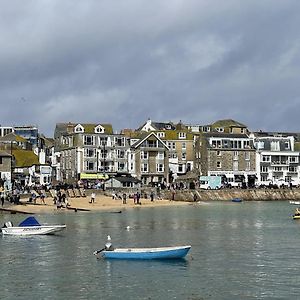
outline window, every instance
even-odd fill
[[[95,153],[94,149],[92,149],[86,148],[85,151],[85,157],[95,157]]]
[[[246,171],[250,171],[250,167],[251,167],[250,161],[247,161],[246,164]]]
[[[262,161],[265,162],[270,162],[270,156],[263,155],[262,157]]]
[[[184,132],[179,132],[178,136],[180,140],[181,139],[185,139],[186,137],[186,133]]]
[[[0,164],[3,164],[3,161],[1,156],[0,159]]]
[[[85,145],[89,146],[94,145],[94,136],[90,136],[86,135],[84,137],[84,145]]]
[[[224,132],[224,128],[222,127],[217,127],[216,130],[218,132]]]
[[[116,137],[114,143],[115,141],[115,145],[118,146],[122,147],[125,146],[125,138],[121,137]]]
[[[261,166],[260,169],[261,172],[266,173],[268,172],[268,167],[266,166]]]
[[[177,159],[175,158],[177,158],[177,154],[175,153],[169,153],[169,158]]]
[[[294,173],[298,172],[297,171],[296,167],[292,166],[289,166],[288,171]]]
[[[217,168],[221,168],[222,167],[221,162],[222,161],[217,161]]]
[[[234,161],[233,164],[233,171],[238,171],[238,166],[239,168],[238,164],[238,161]]]
[[[287,140],[284,145],[284,146],[287,151],[290,147],[289,146],[289,142]]]
[[[186,143],[184,142],[182,142],[182,150],[186,150]]]
[[[178,167],[178,171],[179,173],[183,172],[183,164],[179,164]]]
[[[148,164],[144,163],[142,164],[141,165],[141,172],[143,173],[148,172]]]
[[[221,151],[219,150],[217,150],[217,156],[221,156]]]
[[[86,161],[86,170],[89,171],[94,171],[94,162]]]
[[[261,181],[267,181],[268,179],[267,180],[267,175],[261,175]]]
[[[148,159],[148,152],[144,151],[141,151],[140,153],[141,157],[139,158],[144,159]]]
[[[119,150],[118,148],[117,153],[117,158],[124,159],[125,157],[125,151],[123,150]]]
[[[289,157],[289,162],[292,163],[298,163],[298,157],[294,156],[290,156],[292,157]]]
[[[80,133],[84,132],[84,128],[79,124],[74,128],[74,132],[76,133]]]
[[[168,142],[168,148],[171,150],[175,150],[176,149],[176,145],[175,142]]]
[[[279,141],[271,141],[271,145],[270,143],[271,147],[271,151],[279,151],[280,150],[280,146]]]
[[[157,148],[158,146],[158,141],[156,140],[148,140],[142,144],[142,147],[144,147]]]
[[[163,132],[157,132],[157,136],[160,138],[164,138],[165,137],[165,133]]]
[[[162,160],[164,159],[164,152],[158,152],[157,157],[157,159]]]
[[[156,164],[156,171],[159,172],[164,172],[164,165],[162,164]]]
[[[249,149],[250,147],[250,141],[247,140],[243,142],[244,146],[245,149]]]
[[[233,155],[233,159],[236,160],[238,160],[238,151],[234,151]]]
[[[250,160],[250,152],[245,152],[245,160]]]
[[[124,171],[125,169],[125,163],[123,162],[118,162],[118,171]]]
[[[95,127],[95,133],[104,133],[105,130],[104,129],[102,126],[98,125],[99,126]]]
[[[182,160],[186,160],[186,153],[182,153]]]

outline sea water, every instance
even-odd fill
[[[0,299],[194,299],[300,299],[300,220],[293,220],[292,215],[295,208],[286,201],[266,202],[247,202],[237,203],[212,201],[206,204],[197,204],[175,207],[138,208],[124,210],[120,213],[106,212],[95,212],[59,213],[36,215],[40,222],[52,224],[67,224],[67,229],[59,234],[50,236],[34,236],[30,237],[0,236]],[[193,245],[186,259],[161,261],[141,261],[96,259],[92,251],[103,248],[108,234],[112,237],[112,242],[115,247],[153,247],[179,245]],[[1,223],[10,220],[16,224],[27,216],[2,214],[0,218]]]

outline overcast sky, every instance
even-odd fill
[[[42,133],[52,137],[56,122],[111,123],[116,131],[122,128],[137,128],[149,118],[154,121],[180,121],[191,124],[208,124],[220,119],[232,118],[247,125],[251,130],[286,131],[300,131],[300,0],[276,0],[205,0],[119,0],[47,0],[0,0],[0,125],[37,125]]]

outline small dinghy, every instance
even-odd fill
[[[154,259],[179,259],[185,257],[189,251],[191,247],[190,245],[182,246],[161,247],[155,248],[113,248],[111,242],[110,236],[108,236],[108,241],[103,249],[94,251],[94,255],[101,253],[102,257],[110,259],[139,259],[143,260]]]
[[[237,203],[242,202],[242,199],[240,198],[234,198],[233,197],[232,202],[236,202]]]
[[[66,225],[42,225],[37,221],[35,217],[32,216],[27,218],[23,221],[17,226],[16,227],[10,222],[6,222],[4,226],[4,227],[1,228],[2,234],[9,235],[41,235],[52,234],[56,232],[60,231],[66,228]]]

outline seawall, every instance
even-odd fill
[[[164,191],[162,194],[163,198],[166,199],[178,201],[186,201],[190,202],[197,201],[226,201],[231,200],[234,198],[240,198],[245,201],[264,201],[283,200],[287,200],[300,201],[300,189],[296,188],[292,189],[245,189],[247,190],[239,189],[231,189],[209,190],[176,190],[174,194],[170,191]],[[196,201],[194,198],[195,193],[197,196]]]

